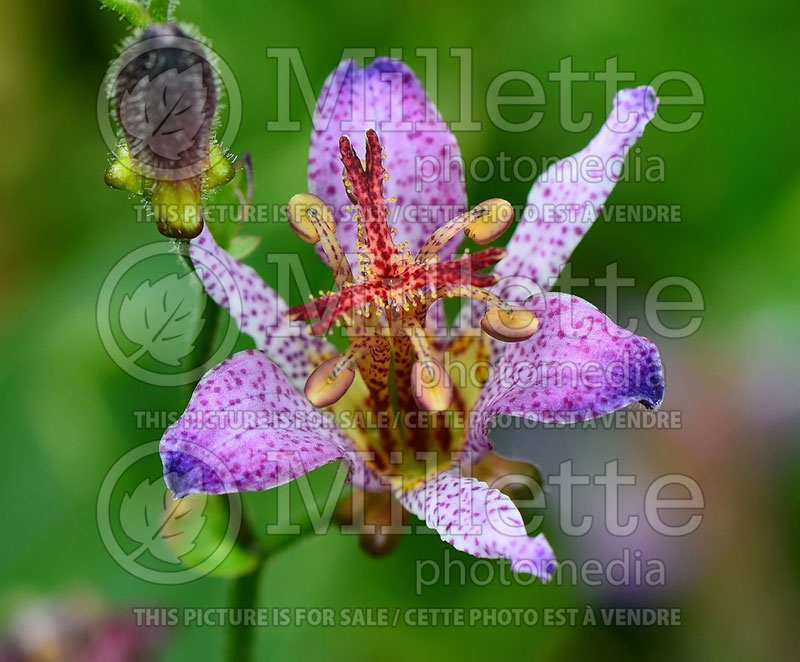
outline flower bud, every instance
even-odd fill
[[[154,181],[151,195],[153,213],[159,230],[165,236],[178,239],[190,239],[196,237],[201,232],[203,225],[203,219],[201,202],[202,194],[201,178],[195,177],[190,179],[178,181]]]
[[[217,103],[217,93],[213,69],[203,44],[189,36],[176,24],[150,24],[132,48],[134,55],[118,72],[112,92],[118,121],[130,153],[132,164],[137,173],[152,180],[183,180],[201,174],[210,167],[209,153],[212,126]]]
[[[203,43],[187,34],[176,24],[150,24],[140,38],[126,50],[127,56],[117,72],[112,91],[116,115],[123,137],[116,151],[115,159],[105,174],[105,181],[109,186],[142,195],[150,201],[159,231],[170,238],[189,239],[197,236],[203,228],[202,200],[203,193],[229,182],[235,174],[235,169],[220,147],[211,137],[217,102],[217,90],[209,52]]]

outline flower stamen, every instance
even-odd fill
[[[343,250],[335,236],[336,223],[328,206],[317,196],[307,193],[293,195],[287,205],[287,216],[294,231],[303,241],[313,244],[319,242],[334,275],[336,284],[340,287],[353,280],[352,272]]]
[[[434,232],[421,248],[417,256],[417,262],[428,262],[436,256],[444,245],[448,243],[458,232],[463,230],[466,236],[479,244],[486,244],[501,236],[513,221],[514,213],[513,207],[505,200],[498,198],[494,198],[485,201],[472,209],[449,221]]]
[[[355,373],[352,366],[366,349],[363,343],[356,343],[351,345],[344,354],[327,360],[318,366],[311,374],[306,382],[304,393],[311,403],[318,408],[327,407],[341,399],[350,387],[355,377]]]
[[[524,308],[503,303],[503,305],[492,305],[486,311],[481,321],[481,327],[487,334],[496,339],[505,342],[519,342],[530,338],[537,330],[539,321],[534,313]]]
[[[386,174],[381,143],[373,129],[366,132],[366,159],[361,162],[347,136],[340,137],[339,144],[345,189],[356,207],[353,217],[358,222],[356,248],[360,273],[353,275],[342,250],[333,233],[336,228],[327,206],[318,197],[303,193],[289,200],[288,215],[296,234],[313,244],[319,241],[335,275],[337,288],[289,310],[289,319],[311,321],[310,332],[323,335],[336,323],[344,323],[351,345],[347,353],[321,364],[307,380],[306,395],[316,406],[325,407],[339,400],[353,382],[355,363],[370,394],[369,406],[377,411],[390,411],[389,382],[392,364],[398,391],[398,405],[402,411],[422,410],[439,413],[452,408],[456,395],[449,374],[426,334],[426,313],[436,299],[458,297],[472,299],[489,305],[481,325],[486,333],[499,340],[516,343],[534,334],[539,323],[533,313],[505,302],[487,289],[497,282],[497,276],[478,271],[493,266],[505,257],[505,248],[493,247],[441,262],[440,249],[461,231],[481,245],[499,237],[513,221],[513,209],[507,201],[494,197],[443,225],[430,236],[415,257],[410,253],[407,242],[395,244],[383,190]],[[405,442],[420,450],[431,441],[430,434],[418,429]],[[381,444],[386,451],[399,442],[392,430],[380,428]]]
[[[435,358],[424,329],[418,321],[415,319],[408,322],[403,330],[408,335],[417,358],[411,370],[411,379],[412,393],[417,404],[423,410],[433,412],[447,411],[452,404],[454,393],[451,379],[441,362]]]

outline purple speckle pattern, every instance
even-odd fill
[[[403,506],[438,532],[442,539],[457,549],[479,558],[511,560],[514,571],[536,575],[546,582],[556,570],[555,554],[544,536],[528,537],[521,514],[511,499],[503,493],[472,477],[461,477],[454,471],[445,471],[408,490],[398,490],[395,495]]]
[[[252,268],[239,262],[218,246],[207,227],[190,244],[190,253],[208,295],[229,312],[241,331],[251,336],[257,345],[287,376],[305,404],[311,406],[301,392],[308,376],[321,359],[337,354],[334,347],[323,338],[308,335],[305,323],[289,323],[285,316],[288,306],[278,294],[264,282]],[[389,489],[365,463],[357,452],[349,452],[346,458],[352,467],[348,483],[367,491],[385,491]],[[197,458],[189,458],[193,468],[199,466]],[[213,473],[206,472],[206,481],[214,479]]]
[[[196,492],[213,494],[236,491],[261,491],[280,485],[329,462],[342,458],[349,445],[346,435],[334,426],[322,425],[319,414],[302,394],[294,388],[280,369],[259,350],[247,350],[233,355],[208,372],[199,383],[183,415],[165,433],[159,447],[168,486],[177,498]],[[208,466],[218,461],[219,467]]]
[[[322,359],[337,354],[335,348],[322,337],[309,336],[305,322],[290,323],[286,317],[287,305],[279,295],[263,281],[254,269],[239,262],[217,245],[207,226],[199,236],[190,242],[190,256],[209,296],[228,311],[241,332],[252,337],[258,349],[265,351],[272,361],[280,367],[298,390],[302,390],[306,380],[313,369]]]
[[[306,335],[304,326],[286,320],[287,304],[252,270],[221,250],[207,229],[190,244],[190,253],[208,294],[229,312],[241,331],[253,337],[258,349],[237,353],[209,372],[199,384],[183,416],[165,432],[160,447],[166,482],[177,498],[193,492],[261,491],[280,485],[329,462],[342,459],[350,464],[349,482],[362,489],[379,491],[390,489],[366,464],[344,432],[326,422],[300,392],[309,373],[321,359],[336,353],[327,341]],[[539,293],[530,298],[509,296],[508,282],[520,283],[529,292],[547,288],[599,212],[619,176],[619,168],[596,180],[562,178],[568,159],[552,166],[533,186],[525,212],[508,247],[508,256],[497,268],[505,298],[520,302],[538,315],[540,327],[529,341],[495,347],[493,373],[471,413],[466,449],[476,461],[491,449],[487,430],[492,419],[505,414],[541,421],[565,423],[597,417],[637,402],[656,409],[663,399],[664,379],[658,351],[649,340],[624,331],[586,301],[565,294]],[[327,79],[315,109],[309,161],[309,189],[331,205],[338,223],[337,236],[345,252],[354,253],[356,228],[344,189],[337,146],[340,135],[349,133],[358,152],[364,154],[364,130],[377,129],[386,148],[390,176],[386,194],[398,198],[389,223],[397,227],[396,243],[407,241],[413,254],[435,229],[467,208],[458,145],[412,71],[400,61],[380,57],[364,69],[352,61],[343,62]],[[436,474],[413,488],[394,491],[401,504],[436,530],[444,541],[478,558],[509,559],[514,570],[549,580],[556,569],[555,556],[543,533],[529,538],[520,513],[510,498],[475,478],[462,477],[453,469]],[[571,159],[574,164],[593,156],[602,164],[623,160],[654,114],[657,102],[651,87],[619,91],[610,118],[589,145]],[[421,158],[441,169],[433,182],[417,176]],[[447,259],[456,245],[441,253]]]
[[[398,201],[390,207],[389,224],[396,229],[395,242],[401,244],[407,240],[414,255],[430,234],[448,220],[464,212],[466,208],[466,195],[459,145],[413,71],[401,61],[383,57],[362,68],[353,60],[344,61],[330,74],[320,93],[314,114],[310,146],[308,177],[309,190],[330,204],[337,221],[337,237],[345,252],[352,255],[355,248],[357,224],[346,207],[352,205],[346,195],[342,180],[342,165],[338,157],[338,140],[342,134],[349,135],[358,154],[365,154],[365,131],[371,127],[378,132],[385,149],[389,179],[385,185],[386,198],[395,197]],[[442,252],[442,259],[447,259],[458,245],[456,240]]]
[[[507,247],[508,255],[494,270],[503,280],[514,276],[523,292],[533,293],[532,283],[547,290],[599,213],[620,175],[625,156],[629,150],[643,134],[645,127],[655,114],[657,102],[654,90],[648,86],[620,90],[615,97],[612,111],[600,131],[583,150],[554,164],[538,178],[530,191],[524,213]],[[504,289],[508,289],[509,283],[506,279]],[[517,299],[520,303],[526,296]]]
[[[506,345],[505,351],[493,367],[493,375],[482,391],[474,408],[465,449],[474,453],[476,461],[492,448],[488,438],[488,425],[497,416],[506,415],[551,423],[570,423],[600,417],[636,402],[654,410],[661,405],[665,388],[662,364],[656,346],[649,340],[622,329],[591,304],[577,297],[561,293],[549,293],[532,297],[525,306],[537,314],[540,327],[528,341]]]

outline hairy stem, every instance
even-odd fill
[[[127,20],[133,26],[138,28],[145,27],[150,21],[150,16],[146,8],[135,0],[100,0],[100,4],[108,8]]]

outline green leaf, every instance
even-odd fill
[[[232,538],[238,534],[238,527],[230,527],[231,513],[227,496],[211,496],[204,494],[194,494],[176,500],[160,478],[152,481],[145,479],[132,492],[124,494],[120,508],[120,524],[125,534],[140,545],[131,556],[137,557],[146,551],[158,560],[174,565],[180,565],[189,570],[200,567],[207,571],[206,562],[222,549],[231,548],[227,554],[209,574],[219,577],[237,577],[250,573],[257,567],[259,559],[256,553],[245,548]],[[239,506],[235,517],[240,516],[241,511]]]
[[[227,184],[212,188],[208,197],[205,210],[207,225],[218,245],[224,249],[229,250],[235,238],[241,233],[243,226],[247,219],[252,201],[252,167],[249,155],[246,151],[237,164],[233,177]],[[221,157],[222,152],[217,144],[212,148]]]
[[[195,298],[192,294],[196,281],[196,276],[190,273],[182,276],[172,273],[153,283],[146,281],[139,285],[132,295],[125,294],[120,309],[120,327],[125,336],[131,341],[139,345],[139,349],[129,358],[133,361],[145,354],[166,365],[177,366],[181,360],[192,352],[196,340],[205,322],[203,318],[196,324]]]

